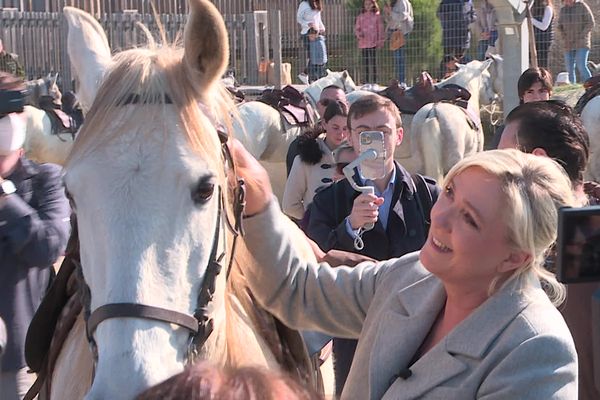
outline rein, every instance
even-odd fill
[[[214,322],[208,314],[208,308],[213,299],[217,278],[222,270],[222,265],[227,253],[227,244],[219,254],[220,237],[222,233],[221,225],[226,225],[228,230],[233,234],[233,239],[230,257],[226,272],[228,278],[233,261],[238,237],[243,235],[242,216],[245,205],[245,197],[246,193],[244,180],[237,176],[234,160],[227,145],[228,135],[221,127],[217,125],[217,130],[221,144],[222,157],[226,174],[226,181],[229,171],[235,178],[235,185],[233,189],[233,223],[225,208],[225,201],[222,186],[218,185],[218,211],[212,246],[204,278],[197,297],[196,309],[193,315],[159,307],[136,303],[111,303],[102,305],[90,313],[91,303],[91,295],[89,287],[84,283],[81,265],[77,266],[83,282],[82,300],[86,322],[86,329],[88,341],[96,364],[98,359],[97,345],[94,338],[94,333],[99,324],[106,320],[114,318],[131,318],[146,319],[169,323],[185,328],[191,333],[187,353],[187,363],[193,363],[197,358],[201,349],[214,329]],[[121,104],[136,104],[141,103],[139,97],[135,95],[128,95]],[[171,104],[170,98],[166,97],[164,103]]]

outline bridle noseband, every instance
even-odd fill
[[[245,181],[237,176],[234,161],[227,143],[228,135],[214,120],[221,144],[221,150],[227,177],[228,172],[235,176],[236,184],[233,190],[233,224],[225,209],[223,188],[217,185],[218,210],[211,251],[204,278],[198,294],[196,310],[193,315],[158,307],[135,303],[116,303],[104,304],[90,313],[91,299],[87,285],[82,296],[86,321],[86,333],[96,364],[98,357],[97,345],[94,338],[94,333],[99,324],[106,320],[114,318],[127,318],[146,319],[169,323],[186,329],[191,333],[187,353],[187,362],[194,362],[206,341],[213,331],[213,320],[208,314],[208,306],[212,302],[216,286],[216,280],[222,270],[222,263],[227,253],[226,243],[219,254],[219,246],[221,233],[221,225],[225,223],[233,235],[231,254],[227,268],[227,277],[231,268],[236,245],[238,237],[243,235],[242,216],[245,205]],[[136,104],[140,102],[139,96],[131,95],[124,99],[124,104]],[[167,95],[165,103],[172,103]],[[81,265],[78,266],[82,276]]]

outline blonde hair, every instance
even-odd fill
[[[549,158],[536,156],[511,149],[509,150],[496,150],[478,153],[459,162],[449,171],[444,181],[444,187],[455,177],[468,168],[477,167],[496,177],[500,182],[502,191],[505,195],[504,201],[505,205],[501,212],[507,228],[507,239],[513,250],[527,252],[531,257],[527,263],[515,270],[503,285],[514,280],[519,280],[521,288],[529,284],[531,279],[538,278],[551,301],[557,306],[565,300],[565,287],[557,281],[555,275],[545,269],[543,265],[548,250],[556,240],[558,220],[558,208],[565,206],[572,206],[576,204],[570,179],[560,165]],[[489,290],[490,295],[499,290],[500,276],[491,283]]]

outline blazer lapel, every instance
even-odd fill
[[[440,281],[431,275],[391,296],[389,303],[378,320],[376,329],[377,333],[371,347],[371,353],[369,370],[371,390],[388,388],[397,377],[400,371],[407,368],[417,350],[426,336],[445,301],[445,293]],[[369,398],[381,398],[385,392],[384,390],[380,393],[371,393]]]
[[[426,392],[459,374],[466,370],[468,366],[460,360],[461,356],[471,359],[482,359],[500,333],[531,300],[526,298],[516,290],[516,281],[506,286],[476,309],[471,315],[452,330],[445,338],[422,357],[410,368],[412,373],[411,377],[405,381],[399,380],[395,383],[403,393],[403,397],[408,399],[421,398]],[[541,292],[545,296],[540,288],[537,292]]]

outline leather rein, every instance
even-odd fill
[[[208,307],[213,299],[217,278],[221,272],[227,249],[226,244],[220,253],[219,248],[222,225],[226,224],[233,236],[231,254],[226,272],[228,277],[232,264],[238,237],[243,235],[242,216],[245,205],[245,181],[237,176],[234,161],[227,143],[228,134],[215,123],[221,144],[222,157],[226,174],[230,171],[235,177],[236,184],[233,190],[233,224],[225,208],[223,191],[221,185],[217,186],[218,204],[218,212],[216,226],[214,231],[211,252],[203,281],[198,293],[196,310],[193,315],[159,307],[136,303],[111,303],[102,305],[90,313],[91,297],[87,286],[87,295],[83,295],[84,313],[86,321],[86,334],[96,364],[98,357],[97,345],[93,335],[99,324],[109,319],[116,318],[129,318],[146,319],[169,323],[185,328],[191,333],[187,353],[187,363],[193,363],[199,355],[201,349],[206,341],[213,331],[214,323],[212,319],[208,314]],[[138,102],[129,100],[128,104]],[[170,98],[165,102],[170,104]],[[82,270],[79,264],[78,269]]]

